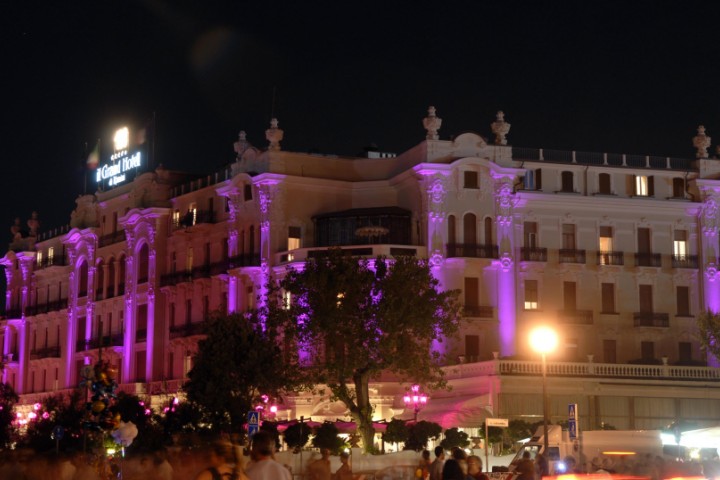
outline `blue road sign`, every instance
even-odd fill
[[[573,440],[577,438],[577,425],[575,419],[569,419],[568,422],[568,426],[569,438]]]
[[[259,416],[260,418],[259,412],[255,411],[249,411],[247,417],[248,422],[247,420],[248,425],[255,425],[255,426],[259,425]]]
[[[248,427],[248,436],[251,437],[258,432],[259,428],[260,427],[256,424],[249,424]]]

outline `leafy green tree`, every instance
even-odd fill
[[[12,423],[15,418],[15,413],[14,408],[19,398],[10,384],[6,383],[0,383],[0,449],[8,447],[15,439],[16,434],[16,430]]]
[[[526,438],[532,437],[536,430],[533,425],[526,421],[518,419],[514,419],[509,421],[508,427],[506,429],[506,433],[511,443],[515,444],[514,443]]]
[[[35,412],[39,416],[29,423],[24,438],[24,443],[37,452],[51,451],[56,448],[56,442],[53,436],[53,430],[58,426],[62,427],[64,432],[57,445],[61,451],[70,451],[82,449],[82,423],[86,413],[86,407],[83,394],[81,389],[74,389],[71,393],[48,396],[41,401],[40,409]]]
[[[710,311],[706,311],[697,317],[697,324],[699,332],[699,339],[701,347],[704,351],[713,355],[716,359],[720,360],[720,314],[715,314]]]
[[[406,442],[409,436],[409,430],[405,420],[398,419],[392,419],[387,425],[386,431],[384,432],[382,437],[384,442],[396,444],[402,442]]]
[[[296,366],[281,351],[276,329],[264,323],[265,312],[255,311],[247,315],[215,313],[206,322],[206,338],[200,341],[194,365],[188,375],[189,381],[184,385],[188,400],[199,405],[215,431],[239,432],[246,421],[246,415],[259,400],[262,393],[277,398],[284,389],[290,390],[299,385]]]
[[[285,443],[296,452],[298,452],[307,444],[312,431],[312,430],[305,422],[298,422],[288,427],[284,434]]]
[[[334,397],[345,403],[356,423],[366,451],[372,451],[374,431],[372,420],[373,409],[369,397],[369,382],[385,371],[393,372],[403,381],[422,384],[431,389],[445,386],[440,364],[440,353],[432,348],[433,342],[439,342],[457,333],[460,308],[457,291],[441,291],[438,280],[433,277],[428,262],[403,255],[392,260],[380,257],[373,261],[345,255],[340,249],[332,249],[325,258],[307,260],[304,268],[290,271],[280,285],[294,297],[291,308],[294,321],[287,322],[286,335],[295,335],[301,350],[310,355],[306,369],[315,383],[327,385]]]
[[[339,431],[333,422],[325,422],[315,429],[315,435],[312,440],[312,445],[317,448],[326,448],[330,450],[331,454],[336,455],[340,454],[345,447],[347,447],[346,443],[339,436]]]
[[[411,450],[420,451],[426,448],[428,442],[431,438],[437,440],[442,433],[442,428],[438,423],[424,421],[420,421],[415,424],[408,427],[409,432],[407,441],[405,445],[405,450]]]
[[[467,433],[461,431],[456,427],[454,427],[445,431],[444,439],[440,442],[440,446],[441,446],[445,449],[451,449],[454,447],[466,448],[470,443],[469,436]]]

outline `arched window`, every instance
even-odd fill
[[[104,265],[101,259],[97,264],[95,274],[95,281],[96,299],[100,300],[104,298],[103,294],[104,292]]]
[[[573,172],[567,171],[563,171],[561,174],[561,191],[571,193],[569,192],[574,192],[573,179]]]
[[[149,251],[147,243],[143,243],[137,254],[137,278],[138,284],[147,282],[148,278],[149,262]]]
[[[476,227],[477,223],[475,214],[469,213],[463,217],[463,244],[464,252],[463,256],[468,257],[468,256],[473,257],[477,243],[477,234]]]
[[[86,260],[83,259],[80,264],[78,270],[78,297],[83,297],[87,296],[88,280],[88,266]]]
[[[115,286],[116,280],[115,275],[116,271],[115,264],[116,263],[114,258],[111,258],[108,262],[108,268],[107,272],[108,276],[107,295],[107,298],[111,298],[115,296]]]
[[[606,173],[599,173],[599,193],[601,194],[608,195],[612,194],[611,189],[610,174]]]
[[[121,256],[118,261],[118,281],[116,293],[118,295],[124,294],[125,290],[125,271],[126,273],[125,264],[125,257]]]
[[[493,219],[490,217],[486,217],[484,220],[484,244],[489,247],[489,246],[494,245],[493,234]]]

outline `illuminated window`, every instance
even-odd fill
[[[344,299],[345,295],[343,292],[337,294],[337,307],[340,307],[342,304],[342,300]]]
[[[674,233],[673,252],[674,256],[684,259],[687,254],[687,232],[683,230],[676,230]]]
[[[538,310],[538,285],[537,280],[525,280],[525,295],[524,308],[527,310]]]
[[[194,203],[192,203],[189,208],[189,211],[191,215],[191,225],[195,225],[197,222],[197,205]]]
[[[288,291],[283,291],[283,303],[282,308],[286,310],[287,310],[291,307],[292,303],[292,296],[290,292]]]
[[[288,234],[288,251],[295,250],[301,248],[301,231],[300,227],[296,227],[290,226]]]
[[[652,176],[640,175],[635,175],[635,196],[654,196],[653,178]]]
[[[600,257],[600,264],[605,265],[610,264],[610,253],[613,249],[612,227],[606,226],[601,226],[600,229],[599,243]]]
[[[40,266],[42,265],[43,254],[42,251],[38,251],[37,254],[37,265]]]
[[[178,210],[174,210],[172,216],[172,225],[177,228],[178,227],[180,226],[180,211]]]
[[[52,265],[53,264],[54,254],[54,247],[49,247],[48,250],[47,263],[48,265]]]

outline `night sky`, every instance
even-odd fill
[[[691,142],[698,124],[704,124],[716,144],[720,143],[720,2],[609,1],[605,2],[517,1],[307,2],[75,0],[66,2],[19,0],[0,3],[0,44],[2,99],[0,111],[4,174],[0,190],[0,222],[9,242],[12,219],[18,215],[24,221],[37,209],[44,229],[68,223],[75,199],[83,190],[83,167],[87,152],[100,137],[109,147],[112,131],[124,122],[137,127],[156,115],[156,161],[169,168],[209,173],[233,160],[232,144],[242,128],[256,146],[265,147],[264,132],[274,112],[286,134],[282,149],[354,156],[372,143],[384,151],[401,152],[425,139],[421,121],[429,105],[434,105],[443,121],[441,139],[471,130],[489,138],[496,110],[503,109],[512,127],[508,140],[514,146],[688,157],[695,155]]]

